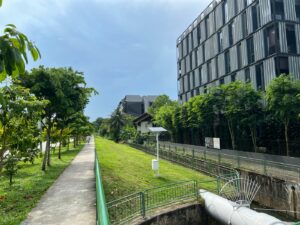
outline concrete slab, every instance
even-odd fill
[[[94,167],[94,149],[95,147],[93,138],[91,138],[90,143],[85,145],[85,146],[52,186],[46,192],[36,207],[29,214],[27,219],[20,225],[96,225],[96,202]]]

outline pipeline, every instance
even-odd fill
[[[237,205],[237,203],[228,200],[224,198],[210,192],[200,189],[200,195],[205,201],[205,207],[208,213],[217,220],[223,224],[230,225],[285,225],[287,224],[281,221],[276,218],[264,213],[260,213],[253,210],[247,207]]]

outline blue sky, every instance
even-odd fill
[[[51,67],[70,66],[79,71],[84,72],[88,85],[97,89],[99,95],[93,97],[86,109],[86,114],[93,120],[98,117],[108,117],[117,106],[119,101],[127,94],[153,95],[166,94],[177,100],[176,61],[176,39],[211,1],[209,0],[27,0],[4,0],[3,6],[0,10],[0,23],[1,29],[5,24],[13,23],[32,40],[36,43],[42,54],[42,59],[37,62],[30,62],[27,69],[41,65]]]

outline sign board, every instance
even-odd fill
[[[221,149],[220,142],[220,138],[213,138],[213,148],[217,149]]]
[[[221,149],[220,142],[220,138],[205,137],[205,147],[210,148],[217,149]]]

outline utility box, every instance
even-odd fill
[[[153,159],[152,162],[152,170],[153,170],[157,171],[159,168],[159,163],[157,159]]]

